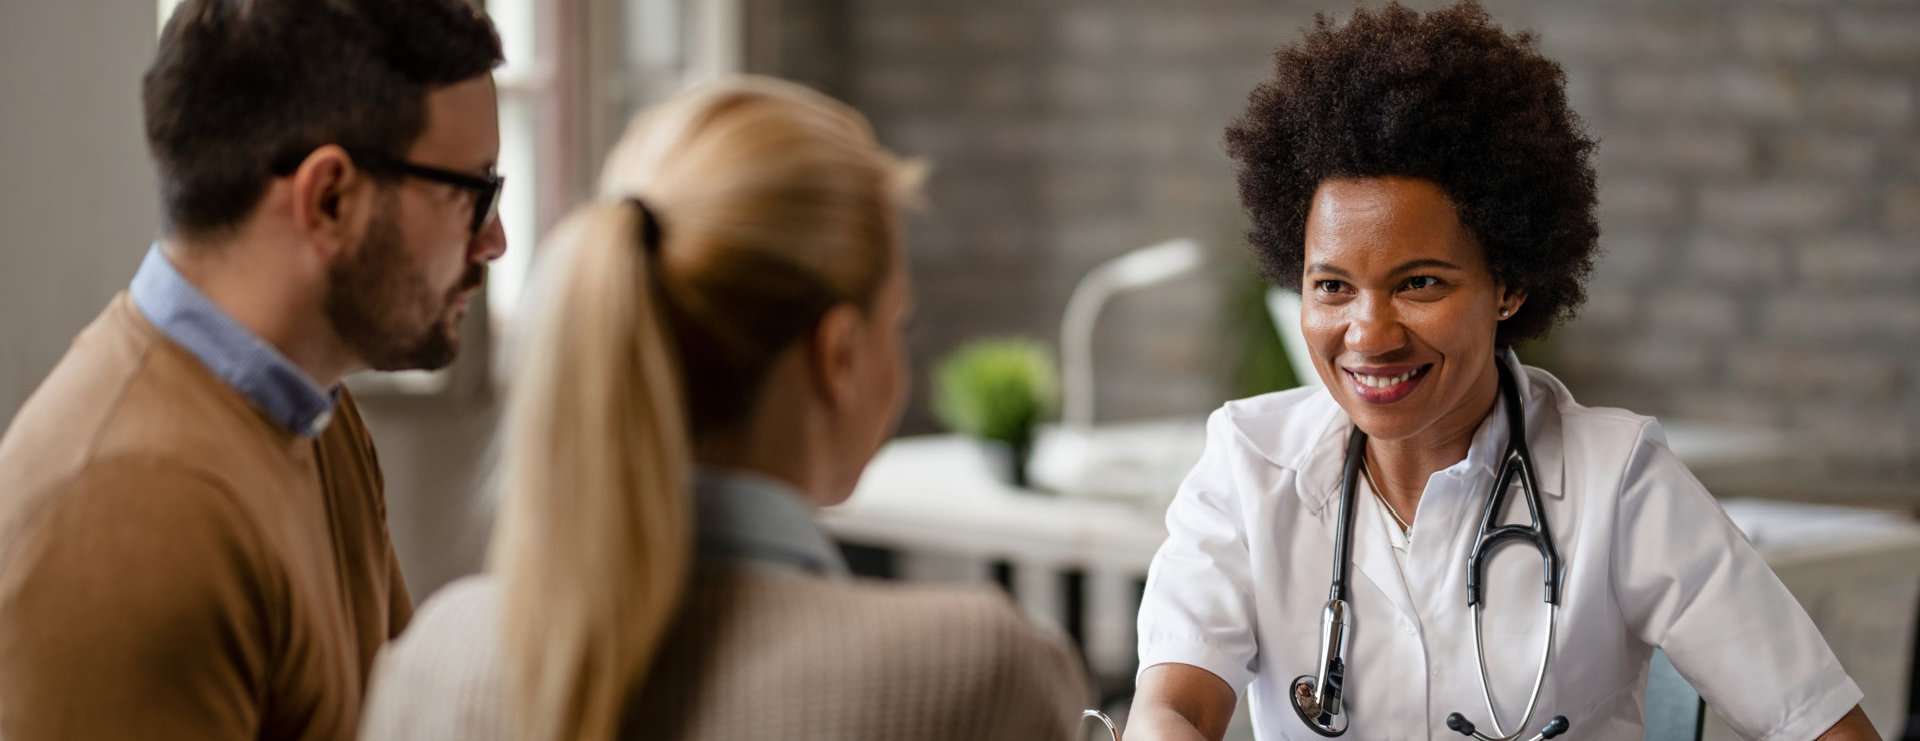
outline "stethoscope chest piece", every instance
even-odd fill
[[[1347,715],[1341,712],[1337,701],[1323,705],[1316,697],[1316,678],[1312,675],[1301,675],[1292,682],[1290,694],[1290,704],[1305,726],[1323,736],[1336,737],[1345,733],[1348,724]]]
[[[1343,712],[1342,698],[1345,681],[1347,638],[1351,625],[1343,589],[1338,589],[1323,608],[1320,648],[1321,668],[1319,675],[1301,675],[1292,682],[1289,693],[1290,703],[1303,723],[1320,735],[1330,737],[1342,735],[1347,728],[1349,715]]]

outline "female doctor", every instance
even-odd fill
[[[1259,739],[1458,739],[1471,726],[1484,737],[1641,739],[1648,658],[1658,646],[1736,732],[1750,739],[1878,738],[1857,705],[1862,696],[1798,604],[1666,445],[1656,421],[1620,410],[1580,406],[1551,374],[1519,364],[1510,347],[1544,334],[1578,307],[1598,236],[1590,140],[1565,101],[1561,68],[1536,52],[1531,35],[1505,33],[1471,2],[1421,16],[1397,5],[1358,11],[1344,25],[1319,17],[1303,43],[1277,54],[1277,75],[1254,90],[1246,114],[1226,131],[1255,248],[1270,280],[1302,289],[1302,329],[1324,386],[1229,402],[1210,418],[1206,451],[1166,513],[1170,536],[1153,561],[1139,620],[1141,670],[1128,739],[1220,739],[1243,687]],[[1468,606],[1469,556],[1482,551],[1478,609]],[[1504,523],[1529,529],[1484,546],[1479,535]],[[1503,506],[1483,525],[1498,476],[1507,476]],[[1335,569],[1351,567],[1342,588],[1331,587]]]

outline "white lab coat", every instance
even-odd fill
[[[1509,357],[1520,391],[1548,524],[1564,564],[1563,598],[1549,671],[1528,737],[1556,713],[1570,719],[1569,739],[1642,739],[1643,698],[1650,652],[1658,645],[1737,733],[1751,739],[1813,739],[1862,698],[1809,618],[1703,487],[1671,453],[1655,420],[1614,409],[1581,407],[1552,375]],[[1351,422],[1323,388],[1287,391],[1228,403],[1210,417],[1206,450],[1167,510],[1168,539],[1153,560],[1139,618],[1141,668],[1173,661],[1206,669],[1246,693],[1260,739],[1320,739],[1299,721],[1286,696],[1295,676],[1318,672],[1320,621],[1331,578],[1341,469]],[[1456,710],[1490,733],[1465,595],[1465,564],[1507,437],[1503,400],[1477,430],[1466,459],[1428,479],[1409,541],[1401,538],[1363,482],[1357,492],[1349,607],[1352,617],[1345,702],[1351,739],[1459,739],[1444,722]],[[1511,733],[1534,681],[1547,613],[1538,551],[1520,542],[1495,551],[1486,578],[1485,650],[1501,724]],[[1527,522],[1524,499],[1515,487],[1503,522]]]

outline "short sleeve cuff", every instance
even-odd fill
[[[1857,684],[1838,665],[1834,665],[1819,674],[1817,681],[1828,687],[1789,714],[1785,722],[1761,737],[1761,741],[1794,741],[1816,738],[1830,728],[1862,701],[1864,694]]]
[[[1207,671],[1221,678],[1237,693],[1242,692],[1254,677],[1254,672],[1247,666],[1249,662],[1232,657],[1226,652],[1202,642],[1187,640],[1166,640],[1143,644],[1140,651],[1140,667],[1136,674],[1136,686],[1140,676],[1146,669],[1158,664],[1177,663],[1190,665]]]

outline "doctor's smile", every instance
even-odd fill
[[[1348,368],[1342,369],[1353,382],[1356,393],[1369,402],[1385,404],[1397,401],[1411,394],[1418,382],[1433,366],[1428,364],[1398,373],[1391,370]]]

